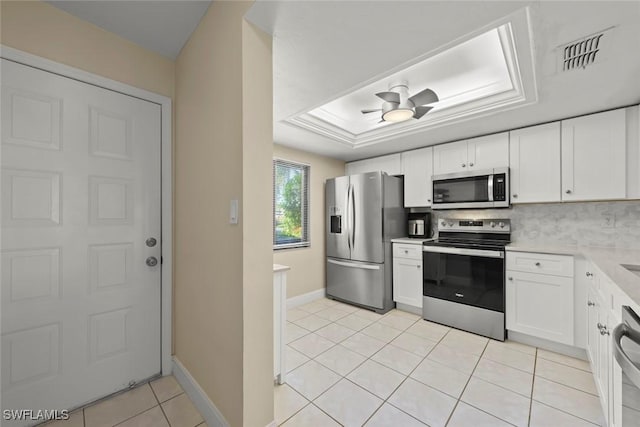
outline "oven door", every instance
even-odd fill
[[[622,315],[622,323],[615,327],[613,333],[613,349],[614,355],[622,371],[622,425],[623,427],[640,425],[640,318],[629,306],[623,306]]]
[[[436,246],[423,246],[423,296],[445,300],[494,311],[504,313],[504,251],[470,249]]]

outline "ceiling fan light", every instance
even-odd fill
[[[411,109],[400,108],[385,112],[382,117],[384,121],[393,122],[400,122],[408,120],[414,116],[414,111]]]

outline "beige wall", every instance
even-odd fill
[[[243,17],[251,2],[214,2],[177,59],[176,70],[176,126],[175,253],[175,355],[191,373],[232,426],[264,426],[273,420],[272,267],[270,223],[271,141],[271,40],[244,22]],[[231,199],[241,200],[240,225],[229,225],[229,204]]]
[[[289,249],[274,251],[273,258],[274,263],[286,265],[291,267],[287,277],[287,297],[290,298],[320,289],[325,289],[325,230],[324,183],[326,179],[345,175],[345,163],[342,161],[274,144],[273,157],[310,164],[310,232],[311,246],[307,248]]]
[[[127,40],[71,15],[46,3],[39,1],[4,1],[0,2],[2,10],[1,33],[2,44],[36,55],[159,94],[172,97],[174,85],[174,61],[143,48]]]

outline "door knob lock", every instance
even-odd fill
[[[157,240],[155,238],[151,237],[147,239],[146,240],[145,242],[148,247],[152,247],[156,246],[157,242]]]
[[[157,265],[158,263],[158,261],[156,257],[151,256],[146,259],[146,265],[152,267]]]

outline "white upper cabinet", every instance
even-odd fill
[[[509,137],[508,133],[501,133],[435,146],[433,155],[434,161],[434,174],[436,175],[468,171],[489,169],[499,167],[507,167],[509,164]]]
[[[509,167],[509,134],[506,132],[504,133],[489,135],[468,140],[468,169],[473,170],[480,170],[505,167]]]
[[[511,200],[512,204],[523,203],[552,202],[561,202],[561,166],[560,153],[561,149],[560,134],[560,122],[546,124],[517,130],[510,132],[509,152],[510,156]]]
[[[433,174],[437,175],[457,172],[461,172],[467,170],[467,140],[438,145],[433,148]]]
[[[432,183],[433,161],[433,147],[429,147],[421,149],[415,150],[402,153],[401,157],[402,169],[404,176],[404,207],[424,207],[431,206],[432,202]]]
[[[624,109],[610,111],[562,121],[562,199],[566,201],[589,200],[623,199],[626,195],[626,113]]]
[[[396,154],[388,155],[369,159],[352,162],[346,164],[346,174],[351,175],[369,172],[380,171],[386,172],[389,175],[398,175],[402,174],[401,161],[401,157],[400,152]]]

